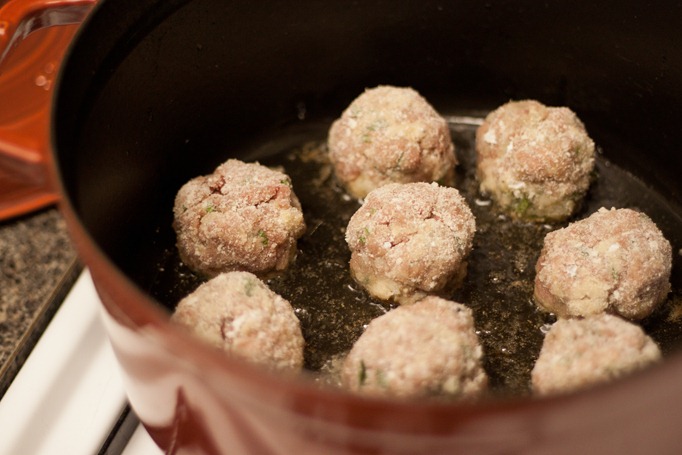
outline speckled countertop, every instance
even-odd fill
[[[56,208],[50,208],[30,215],[0,223],[0,397],[2,396],[25,360],[40,335],[78,275],[81,267],[66,230],[65,222]]]

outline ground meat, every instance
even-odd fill
[[[211,345],[249,361],[275,369],[298,369],[302,367],[304,343],[299,322],[290,303],[272,291],[253,274],[246,272],[227,272],[213,278],[200,286],[192,293],[179,302],[172,317],[173,322],[186,328],[194,334]]]
[[[477,171],[481,192],[489,194],[501,209],[519,219],[542,221],[563,220],[575,213],[588,189],[594,165],[595,145],[588,135],[582,123],[572,111],[565,107],[547,107],[536,101],[527,100],[507,103],[489,114],[476,133]]]
[[[353,391],[370,394],[403,397],[441,396],[458,397],[472,397],[480,394],[487,387],[487,376],[481,365],[482,350],[474,329],[474,322],[471,310],[461,304],[432,296],[412,305],[397,308],[371,321],[364,332],[356,342],[344,362],[341,373],[343,386]]]
[[[328,139],[329,155],[338,180],[353,197],[363,198],[373,189],[387,183],[430,182],[434,181],[451,186],[454,182],[454,168],[457,162],[447,122],[434,109],[430,104],[413,89],[388,86],[380,86],[366,91],[351,103],[339,119],[334,122],[330,130]]]
[[[177,235],[177,245],[182,261],[197,273],[210,277],[226,271],[241,270],[263,275],[273,271],[283,271],[295,257],[297,249],[297,239],[305,232],[305,223],[299,201],[293,191],[290,178],[286,174],[255,163],[245,163],[233,158],[216,168],[213,174],[192,179],[179,190],[175,200],[173,226]]]
[[[536,266],[534,297],[539,306],[562,317],[591,315],[606,311],[631,319],[641,319],[650,314],[666,297],[670,289],[669,281],[672,263],[672,252],[670,244],[650,218],[644,214],[630,209],[601,209],[589,217],[548,234]]]
[[[466,258],[471,250],[475,227],[475,220],[466,202],[456,189],[440,186],[435,183],[409,183],[405,184],[388,184],[369,193],[364,204],[351,218],[346,231],[346,240],[351,251],[350,269],[354,279],[372,295],[383,300],[393,300],[402,304],[412,303],[429,294],[445,295],[461,284],[466,272]]]
[[[542,395],[571,391],[618,378],[645,367],[659,360],[661,356],[658,346],[639,326],[612,315],[601,314],[583,319],[560,319],[551,328],[546,336],[538,359],[532,371],[532,384],[534,392]]]

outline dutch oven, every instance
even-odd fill
[[[459,154],[467,151],[466,139],[487,112],[509,100],[532,98],[550,105],[567,105],[579,114],[599,149],[599,176],[580,217],[602,205],[634,206],[650,214],[677,251],[682,247],[682,134],[682,51],[679,45],[682,6],[679,2],[459,1],[351,1],[103,0],[95,6],[70,46],[57,82],[50,118],[55,179],[64,215],[101,298],[106,329],[122,370],[130,404],[158,445],[169,453],[340,454],[562,453],[675,453],[682,448],[679,426],[682,421],[682,356],[676,348],[680,325],[671,317],[681,284],[679,253],[674,254],[671,296],[659,313],[642,324],[662,344],[664,362],[614,383],[553,397],[537,398],[525,393],[505,393],[504,379],[492,380],[500,391],[473,404],[361,397],[318,382],[312,373],[295,376],[273,373],[209,349],[169,324],[169,314],[181,293],[197,282],[173,260],[172,205],[177,188],[192,177],[209,172],[226,159],[277,161],[278,154],[311,142],[324,143],[327,127],[364,88],[385,84],[414,87],[451,121]],[[80,20],[90,1],[15,1],[4,5],[11,17],[0,17],[0,37],[4,46],[40,26]],[[490,368],[506,368],[493,344],[484,344]],[[324,248],[306,251],[303,244],[300,261],[323,262]],[[510,306],[530,306],[529,302],[510,302],[498,286],[497,299]],[[530,357],[537,356],[538,344],[529,343]],[[480,295],[472,288],[460,297]]]

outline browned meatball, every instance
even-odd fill
[[[671,271],[672,253],[670,244],[650,218],[644,214],[630,209],[602,209],[591,216],[547,235],[537,263],[534,296],[539,306],[562,317],[591,315],[606,311],[631,319],[641,319],[650,314],[666,297],[670,289],[669,279]]]
[[[382,300],[393,300],[403,304],[411,303],[429,294],[444,294],[457,287],[466,275],[466,258],[471,250],[475,228],[475,220],[466,202],[456,189],[440,186],[435,183],[419,183],[397,184],[393,183],[380,187],[369,193],[363,206],[352,217],[346,230],[346,240],[351,251],[350,269],[355,280],[367,289],[370,294]]]
[[[290,303],[272,291],[253,274],[246,272],[227,272],[213,278],[200,286],[192,293],[179,302],[172,317],[172,321],[186,328],[192,333],[213,346],[249,361],[275,369],[299,369],[303,364],[303,353],[304,343],[299,322]]]
[[[339,119],[334,122],[330,130],[328,139],[329,153],[337,178],[351,195],[357,198],[363,198],[373,189],[387,183],[428,182],[434,181],[451,186],[454,182],[454,168],[457,163],[447,122],[434,109],[430,104],[413,89],[388,86],[380,86],[366,91],[352,102]]]
[[[216,168],[213,174],[192,179],[179,190],[175,200],[173,225],[177,235],[177,245],[181,259],[189,267],[198,273],[210,277],[226,271],[241,270],[263,275],[270,272],[284,270],[295,257],[297,249],[297,240],[304,232],[306,227],[299,201],[293,191],[290,178],[286,174],[255,163],[245,163],[233,158]]]
[[[436,297],[428,297],[413,305],[397,308],[373,320],[356,342],[345,360],[342,369],[342,385],[350,390],[367,394],[406,397],[438,396],[471,397],[479,394],[487,387],[487,376],[481,365],[482,351],[474,327],[474,321],[471,310],[461,304]]]
[[[489,114],[476,132],[477,172],[481,191],[490,195],[500,208],[517,218],[540,221],[563,220],[574,213],[588,190],[594,165],[595,146],[587,133],[583,124],[571,110],[565,107],[547,107],[536,101],[527,100],[509,102]]]
[[[602,314],[582,319],[560,319],[552,326],[546,336],[538,359],[532,371],[532,384],[534,392],[542,395],[571,391],[595,384],[608,382],[645,367],[659,360],[661,356],[658,346],[639,326],[612,315]]]

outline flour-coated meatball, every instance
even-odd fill
[[[197,273],[210,277],[222,272],[238,270],[247,271],[261,275],[284,270],[295,257],[297,249],[297,240],[304,232],[306,228],[299,200],[293,191],[290,178],[286,174],[255,163],[245,163],[235,159],[231,159],[216,168],[212,174],[195,178],[186,183],[177,193],[174,206],[174,227],[177,237],[177,245],[182,261]]]
[[[435,297],[428,297],[413,305],[399,307],[373,320],[356,342],[344,361],[341,374],[343,386],[353,391],[367,394],[402,397],[446,396],[460,398],[477,396],[487,388],[487,376],[481,365],[482,351],[474,326],[474,321],[471,310],[462,304]]]
[[[544,221],[563,220],[574,214],[588,190],[594,165],[595,145],[587,133],[583,124],[568,107],[548,107],[535,100],[511,101],[490,113],[477,131],[476,138],[477,164],[477,174],[482,192],[490,195],[499,207],[518,219]]]
[[[612,315],[601,314],[582,319],[560,319],[551,327],[546,336],[538,359],[532,371],[532,385],[535,393],[543,395],[577,390],[590,385],[607,382],[641,369],[658,361],[661,356],[660,350],[654,341],[637,325]]]
[[[303,364],[304,341],[298,320],[289,302],[269,289],[259,278],[249,272],[228,272],[216,276],[202,285],[179,302],[172,317],[173,322],[182,326],[201,339],[215,347],[254,363],[276,369],[299,369]]]
[[[629,319],[641,319],[649,315],[666,297],[670,289],[669,281],[672,263],[672,250],[670,244],[652,220],[646,214],[630,209],[601,209],[589,217],[547,234],[536,268],[534,295],[538,305],[560,317],[583,316],[606,312],[617,314]]]
[[[430,294],[446,294],[461,284],[466,272],[468,255],[471,250],[475,228],[475,220],[465,200],[456,189],[432,183],[419,183],[397,184],[393,183],[377,188],[368,194],[364,204],[351,218],[346,231],[346,239],[351,252],[350,268],[354,279],[372,295],[383,300],[391,300],[404,304],[412,303]]]
[[[444,185],[452,185],[454,181],[454,169],[457,162],[447,122],[426,100],[413,89],[389,86],[380,86],[367,90],[352,102],[339,119],[334,122],[330,130],[328,139],[329,155],[338,180],[352,196],[361,199],[372,190],[387,183],[428,182],[436,181]]]

